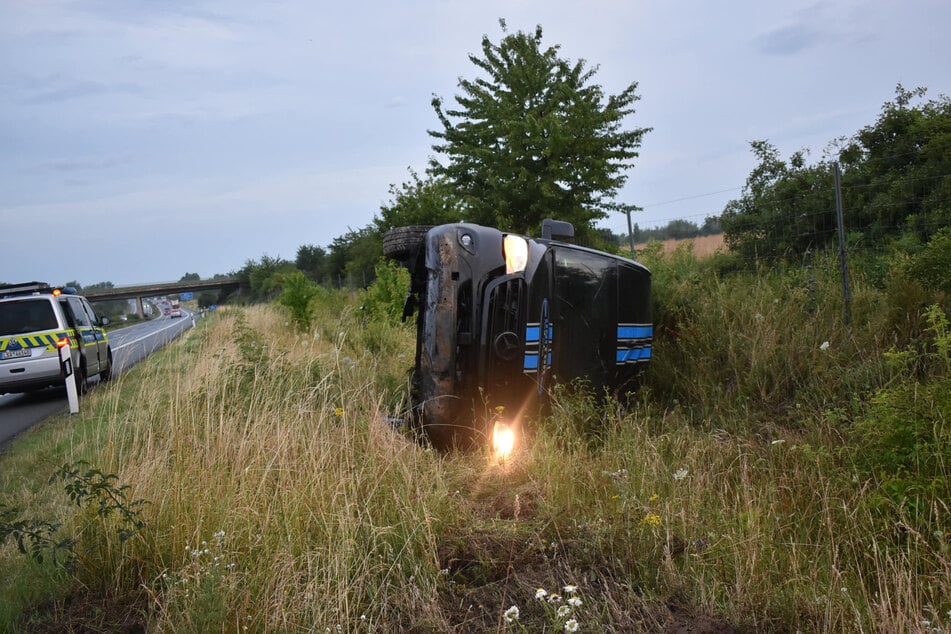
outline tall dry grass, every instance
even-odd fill
[[[421,632],[560,631],[574,618],[583,632],[658,632],[693,627],[785,632],[947,632],[951,623],[951,566],[947,496],[916,512],[884,495],[876,478],[856,469],[849,422],[870,395],[892,380],[876,344],[881,297],[875,289],[857,285],[867,323],[846,333],[830,303],[811,309],[797,290],[775,277],[712,279],[684,254],[652,264],[663,289],[659,294],[659,329],[654,367],[646,389],[627,405],[568,390],[556,394],[550,417],[526,425],[520,451],[502,465],[486,454],[435,455],[388,421],[404,407],[413,343],[411,330],[365,317],[356,299],[330,293],[321,297],[313,330],[297,333],[276,305],[226,310],[107,388],[93,391],[75,425],[52,427],[46,464],[83,458],[118,477],[133,498],[149,501],[142,509],[145,529],[121,543],[111,523],[78,513],[43,487],[47,473],[11,475],[12,456],[0,459],[5,481],[35,513],[55,513],[78,535],[86,558],[64,587],[128,600],[150,632],[416,631]],[[9,546],[0,552],[0,567],[14,575],[59,575],[46,566],[12,564],[18,555]],[[832,296],[832,281],[818,277],[818,302]],[[581,603],[559,616],[569,597]]]

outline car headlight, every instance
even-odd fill
[[[509,458],[515,446],[515,431],[514,426],[497,420],[493,425],[492,436],[492,449],[495,456],[499,462],[503,462]]]
[[[527,265],[528,255],[528,243],[526,239],[520,236],[508,234],[504,236],[503,244],[503,248],[506,265],[506,274],[511,274],[524,271]]]

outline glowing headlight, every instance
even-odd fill
[[[506,460],[511,454],[514,448],[515,440],[515,432],[513,427],[500,421],[496,421],[493,426],[492,437],[492,448],[497,460],[501,462]]]
[[[524,271],[527,265],[528,253],[528,245],[527,240],[519,236],[509,234],[504,237],[503,248],[506,264],[506,273],[511,274]]]

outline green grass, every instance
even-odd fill
[[[922,451],[897,464],[877,421],[890,421],[910,384],[927,396],[949,378],[925,330],[890,330],[888,294],[857,281],[853,328],[840,323],[832,264],[817,272],[815,308],[790,273],[720,277],[715,259],[698,261],[683,252],[666,261],[648,253],[658,290],[658,342],[647,388],[626,406],[567,391],[558,393],[549,419],[527,424],[518,453],[502,465],[486,453],[445,456],[429,451],[386,421],[404,408],[414,340],[411,329],[361,315],[359,298],[324,292],[315,307],[314,327],[301,333],[276,305],[224,310],[110,385],[91,392],[78,416],[51,421],[23,437],[0,457],[1,503],[22,508],[24,517],[64,522],[62,533],[75,538],[78,564],[71,572],[37,564],[8,544],[0,549],[0,631],[116,630],[132,627],[168,632],[389,631],[562,631],[570,617],[586,632],[653,632],[700,624],[749,631],[948,631],[951,623],[947,463],[947,401],[929,397],[914,410],[934,428],[915,430]],[[116,477],[131,499],[148,500],[140,509],[145,526],[125,542],[118,537],[119,519],[72,505],[51,473],[80,459]],[[928,362],[915,377],[888,365],[886,350],[913,344]],[[868,447],[892,461],[856,461]],[[882,486],[898,478],[908,486],[894,491]],[[504,618],[517,605],[518,620]]]

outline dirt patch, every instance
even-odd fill
[[[22,623],[23,631],[33,634],[61,634],[65,632],[86,633],[131,634],[145,634],[147,628],[144,616],[147,603],[147,596],[127,597],[118,597],[90,591],[77,591],[60,600],[38,606]]]
[[[568,618],[577,618],[581,632],[685,634],[739,634],[745,630],[716,615],[697,612],[686,597],[659,598],[645,588],[638,563],[615,558],[606,561],[599,543],[603,538],[598,526],[547,516],[543,494],[522,464],[511,464],[505,474],[484,474],[473,478],[470,488],[463,493],[472,516],[442,542],[437,551],[441,575],[438,597],[441,628],[417,629],[413,632],[496,632],[517,631],[505,621],[504,612],[512,606],[518,606],[518,623],[529,632],[562,632]],[[575,596],[581,603],[570,607],[568,600]],[[670,545],[670,553],[682,552]],[[566,615],[558,617],[560,607]]]

